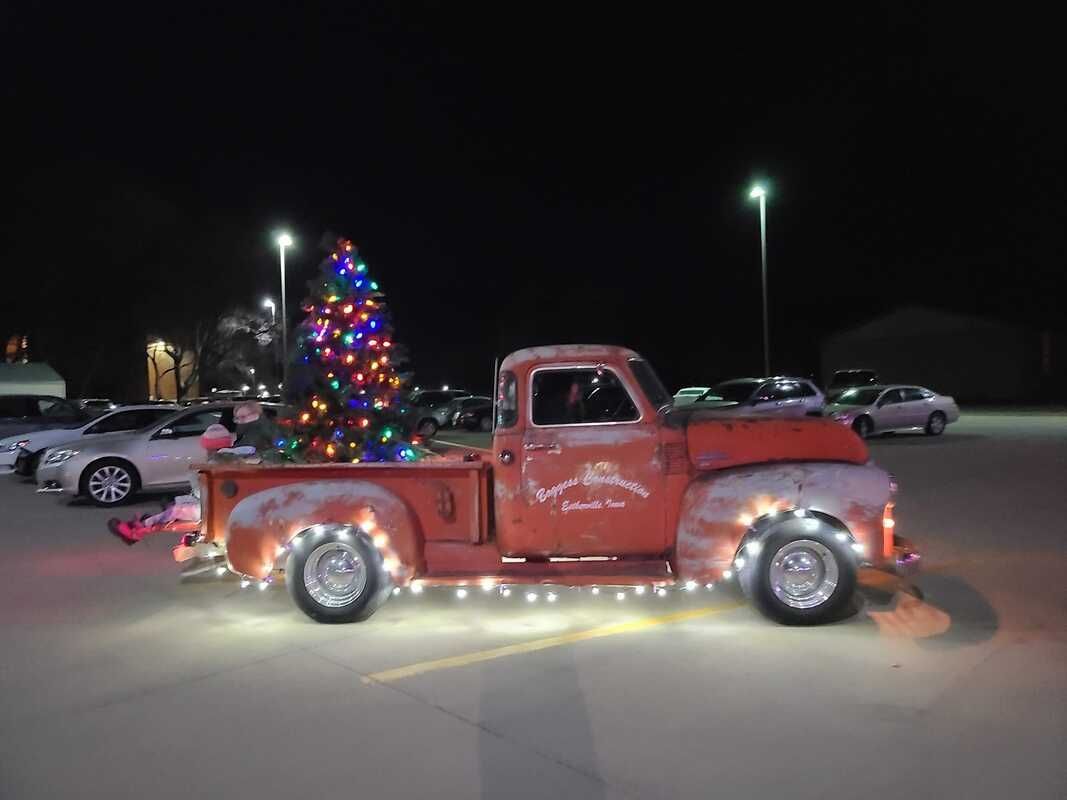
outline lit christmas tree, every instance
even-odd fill
[[[303,306],[308,316],[297,330],[294,386],[300,400],[285,449],[309,462],[411,461],[417,458],[416,450],[403,438],[403,431],[396,422],[401,382],[393,360],[392,323],[377,282],[370,277],[367,267],[350,241],[341,238],[332,253],[321,265],[322,276],[313,285],[313,296]]]

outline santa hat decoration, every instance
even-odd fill
[[[200,437],[200,443],[203,448],[209,452],[223,448],[227,448],[232,446],[234,439],[233,434],[220,424],[215,423],[209,426]]]

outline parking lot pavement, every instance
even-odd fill
[[[872,456],[899,478],[898,530],[921,545],[927,570],[917,581],[923,600],[867,575],[864,608],[842,623],[810,629],[778,627],[760,618],[725,587],[664,597],[560,592],[556,603],[474,592],[464,600],[444,590],[394,597],[366,624],[316,626],[294,610],[283,589],[241,590],[233,580],[178,580],[165,535],[127,549],[105,532],[106,511],[59,502],[14,479],[0,480],[0,742],[0,798],[231,797],[363,797],[530,798],[885,797],[1067,797],[1062,751],[1067,731],[1067,536],[1062,486],[1067,485],[1067,418],[1000,415],[969,415],[940,438],[896,434],[871,441]],[[150,510],[148,501],[123,511]]]

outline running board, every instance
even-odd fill
[[[484,578],[493,580],[497,583],[585,585],[613,585],[668,584],[676,581],[667,564],[664,560],[628,560],[621,559],[606,561],[545,561],[498,564],[495,569],[476,571],[440,571],[418,576],[419,580],[426,584],[460,585]]]

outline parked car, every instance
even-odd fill
[[[93,437],[104,434],[137,430],[173,413],[178,407],[173,404],[169,406],[144,404],[124,406],[103,413],[87,422],[73,423],[63,428],[53,428],[11,436],[0,440],[0,473],[12,471],[22,476],[33,476],[41,456],[47,448],[86,437]]]
[[[74,401],[48,395],[0,395],[0,437],[6,437],[17,434],[84,423],[90,419],[91,415]]]
[[[708,392],[710,387],[685,387],[678,390],[674,396],[674,404],[676,407],[690,404]]]
[[[446,426],[451,418],[451,402],[457,398],[471,396],[470,392],[463,390],[447,389],[449,390],[423,390],[415,393],[409,397],[408,402],[415,420],[413,427],[414,432],[424,437],[431,437],[442,427]]]
[[[832,395],[824,409],[824,415],[842,424],[850,426],[861,438],[887,431],[919,429],[932,436],[941,435],[947,425],[958,420],[961,413],[952,397],[940,395],[924,387],[900,385],[876,385],[850,388]]]
[[[835,371],[828,387],[827,393],[852,387],[877,385],[879,381],[877,373],[873,370],[867,369],[848,369]]]
[[[746,415],[769,415],[790,417],[809,416],[819,416],[825,400],[823,393],[809,379],[789,377],[772,377],[768,378],[748,378],[725,381],[709,389],[694,402],[692,406],[713,408],[725,414]]]
[[[459,427],[466,430],[488,432],[492,430],[493,424],[493,402],[491,398],[483,396],[471,396],[453,401],[453,412],[451,423],[453,427]]]
[[[160,490],[188,490],[192,476],[189,466],[206,460],[199,438],[209,425],[217,423],[234,431],[233,410],[238,403],[228,402],[188,407],[172,413],[137,431],[110,434],[87,441],[80,439],[68,441],[45,450],[37,470],[38,492],[59,492],[72,497],[83,496],[98,506],[113,506],[124,502],[143,489]],[[286,407],[275,404],[262,404],[267,417],[277,417]]]

